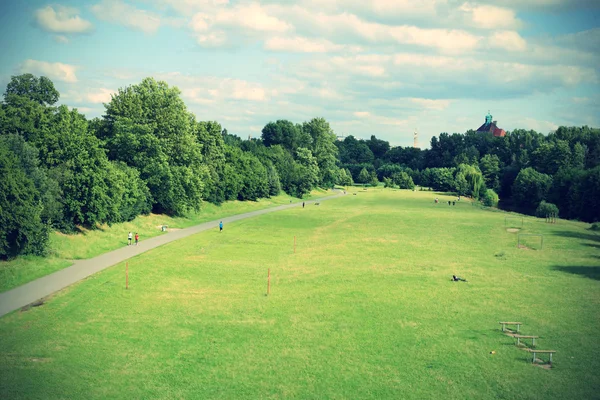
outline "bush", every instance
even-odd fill
[[[595,231],[600,231],[600,223],[593,223],[590,228],[590,230]]]
[[[545,218],[549,216],[558,216],[559,212],[559,210],[557,206],[551,203],[548,203],[542,200],[536,210],[536,216],[540,218]]]
[[[499,197],[497,193],[493,190],[491,189],[487,189],[483,195],[481,200],[483,204],[484,205],[488,207],[497,207],[499,201]]]
[[[412,177],[405,172],[400,172],[398,173],[394,173],[392,176],[392,182],[396,185],[401,189],[410,189],[410,190],[414,189],[415,185],[412,179]]]

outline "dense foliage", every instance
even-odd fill
[[[560,211],[561,217],[593,222],[600,220],[600,130],[586,127],[561,127],[546,136],[533,131],[516,130],[501,138],[468,130],[465,134],[442,134],[431,139],[431,148],[394,147],[373,135],[367,141],[350,136],[339,142],[326,119],[317,118],[301,123],[279,120],[266,124],[259,139],[241,140],[214,121],[198,121],[187,109],[178,89],[151,78],[119,90],[106,105],[103,117],[89,120],[75,109],[55,105],[61,96],[48,78],[25,74],[12,77],[0,106],[0,259],[26,253],[45,254],[50,229],[71,231],[80,226],[94,228],[102,224],[126,221],[151,211],[177,215],[199,210],[203,201],[219,204],[228,200],[252,200],[277,195],[281,190],[301,198],[314,188],[357,183],[411,189],[418,185],[480,199],[485,205],[503,207],[529,213],[545,213],[550,205]]]

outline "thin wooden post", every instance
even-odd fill
[[[126,262],[126,291],[128,288],[128,262]]]
[[[296,253],[296,236],[294,236],[294,253]]]
[[[267,293],[267,297],[270,293],[270,267],[268,270],[268,278]]]

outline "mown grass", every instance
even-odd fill
[[[106,225],[101,226],[94,230],[80,229],[79,233],[69,234],[54,232],[50,234],[50,255],[46,257],[37,257],[33,256],[19,257],[10,261],[0,261],[0,292],[6,291],[66,267],[73,263],[68,260],[87,259],[114,250],[126,245],[128,232],[138,232],[141,240],[164,234],[161,229],[162,225],[167,225],[169,229],[181,229],[216,219],[256,210],[299,201],[299,199],[284,194],[267,199],[261,199],[255,202],[230,201],[219,205],[204,203],[200,212],[190,214],[184,217],[172,217],[165,215],[152,214],[145,216],[139,216],[135,220],[110,226]],[[305,197],[307,199],[327,195],[328,191],[317,189]]]
[[[600,361],[600,282],[597,276],[600,238],[584,224],[562,221],[554,225],[526,216],[522,232],[545,234],[544,250],[517,249],[515,233],[506,232],[503,213],[488,212],[463,202],[454,206],[433,203],[433,193],[370,189],[303,209],[297,208],[231,223],[223,233],[209,231],[169,244],[129,260],[130,290],[124,290],[124,265],[117,265],[57,294],[43,306],[0,318],[0,398],[249,398],[538,399],[598,398]],[[538,348],[557,350],[552,371],[530,365],[527,353],[513,346],[514,340],[498,331],[501,319],[522,321],[522,333],[539,335]],[[267,269],[271,268],[271,296],[265,296]],[[450,282],[452,273],[465,277],[469,282]],[[292,237],[296,236],[297,246],[294,254]]]

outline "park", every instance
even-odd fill
[[[346,195],[294,207],[225,224],[222,234],[215,222],[214,228],[172,242],[126,260],[48,297],[39,307],[26,307],[0,318],[0,398],[272,398],[533,399],[597,398],[600,388],[599,333],[600,309],[599,234],[589,229],[589,224],[561,219],[549,224],[544,219],[504,212],[462,199],[451,207],[446,202],[457,198],[449,193],[428,191],[346,187]],[[555,351],[550,364],[545,350]],[[467,280],[453,282],[453,274]],[[520,322],[519,327],[498,322]]]

